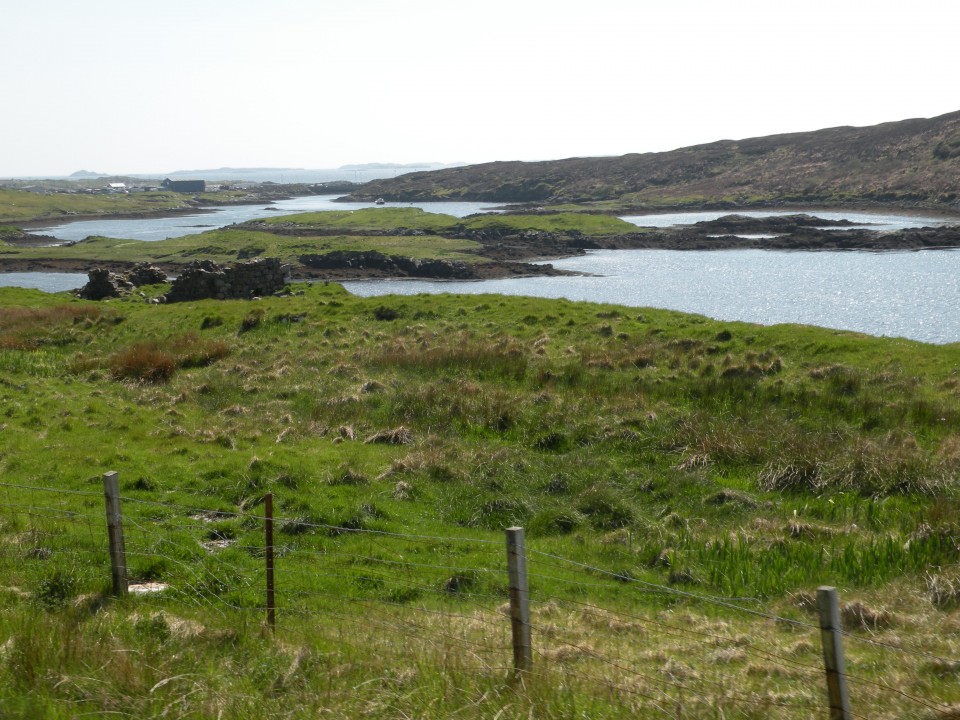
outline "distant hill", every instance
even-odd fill
[[[101,177],[105,175],[104,173],[100,173],[91,171],[83,170],[79,170],[72,173],[67,178],[74,179],[88,179]]]
[[[666,152],[534,162],[497,162],[410,174],[368,182],[349,197],[368,201],[380,197],[392,201],[461,200],[552,203],[614,201],[621,207],[678,207],[711,204],[738,206],[802,202],[848,203],[871,202],[942,206],[960,210],[960,111],[930,119],[912,119],[866,127],[843,127],[741,140],[725,140]]]
[[[459,167],[465,164],[460,162],[450,163],[424,162],[422,163],[366,163],[342,165],[337,169],[346,171],[365,170],[431,170],[454,167]]]

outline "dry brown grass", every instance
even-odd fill
[[[376,432],[364,441],[367,444],[378,444],[407,445],[413,443],[413,434],[407,427],[401,426],[393,429]]]
[[[0,315],[0,350],[32,350],[56,339],[54,335],[62,334],[63,327],[78,325],[89,327],[105,316],[102,309],[94,305],[70,304],[44,308],[5,307]]]
[[[6,307],[0,317],[0,332],[26,327],[51,326],[77,323],[85,320],[94,321],[103,316],[103,310],[95,305],[75,304],[69,304],[44,308]]]
[[[174,356],[162,349],[154,342],[141,342],[133,345],[113,355],[110,359],[110,370],[115,380],[132,380],[157,383],[169,381],[177,367]]]
[[[140,382],[157,383],[168,381],[178,368],[202,367],[229,355],[230,349],[226,342],[202,339],[193,332],[173,339],[163,344],[155,341],[138,342],[112,355],[109,360],[109,367],[115,380],[132,380]]]

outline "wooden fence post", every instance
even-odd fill
[[[112,591],[115,596],[125,595],[128,591],[128,578],[126,562],[118,477],[118,472],[110,471],[103,475],[110,557],[111,561]]]
[[[532,670],[532,652],[528,589],[525,548],[524,529],[519,527],[513,527],[506,530],[507,557],[509,580],[509,590],[513,645],[514,667],[517,672]]]
[[[834,587],[823,586],[817,589],[817,595],[823,652],[830,706],[829,720],[851,720],[851,715],[842,641],[842,629],[837,591]]]
[[[266,600],[267,622],[271,630],[275,630],[275,606],[274,583],[274,552],[273,529],[273,502],[272,493],[267,493],[265,497],[265,536],[266,580]]]

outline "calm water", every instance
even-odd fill
[[[756,218],[802,214],[807,214],[828,220],[849,220],[857,227],[883,231],[938,226],[949,222],[954,224],[957,220],[947,220],[942,217],[931,217],[861,212],[851,212],[816,210],[760,211],[720,211],[688,212],[664,214],[624,216],[622,219],[642,227],[668,227],[678,225],[687,225],[699,222],[716,220],[724,216],[734,214]]]
[[[278,201],[271,205],[264,204],[232,206],[217,208],[209,212],[163,218],[133,219],[109,219],[82,221],[54,224],[41,228],[31,228],[32,233],[51,236],[64,241],[77,241],[92,235],[146,241],[154,241],[200,233],[226,225],[285,214],[327,210],[352,210],[376,206],[372,203],[348,203],[334,202],[335,196],[309,196]],[[460,217],[474,213],[489,211],[497,205],[489,203],[467,202],[426,202],[422,203],[387,203],[381,207],[419,207],[430,212],[437,212]]]
[[[354,281],[343,284],[352,292],[361,296],[428,293],[494,293],[613,303],[638,307],[650,306],[697,313],[724,320],[739,320],[763,324],[798,323],[939,343],[960,342],[960,251],[928,251],[904,253],[830,252],[789,252],[750,250],[701,251],[630,250],[626,251],[595,251],[585,256],[552,262],[555,267],[591,274],[595,276],[512,279],[477,282],[387,281]]]
[[[750,321],[763,324],[800,323],[938,343],[960,342],[960,251],[944,250],[900,253],[764,251],[759,250],[687,251],[634,250],[593,252],[587,255],[553,262],[556,267],[591,274],[580,277],[506,279],[480,282],[356,281],[344,284],[357,295],[436,293],[502,293],[666,308],[703,314],[717,319]],[[315,196],[278,202],[271,211],[264,205],[228,207],[211,214],[162,219],[82,222],[60,227],[61,239],[81,239],[92,233],[152,240],[200,232],[215,226],[278,214],[329,209],[357,209],[370,204],[333,203],[333,196]],[[59,273],[0,273],[0,285],[33,287],[53,292],[78,288],[86,282],[86,275]],[[943,218],[815,211],[809,213],[832,219],[847,219],[883,230],[943,224]],[[637,225],[662,227],[713,219],[729,213],[707,212],[626,217]],[[493,207],[483,203],[420,203],[425,210],[461,216]],[[741,213],[754,216],[787,215],[796,211],[752,212]],[[410,204],[388,203],[395,207]]]
[[[223,207],[211,211],[165,218],[133,219],[109,219],[67,222],[31,229],[33,233],[51,236],[64,241],[77,241],[93,235],[147,241],[154,241],[200,233],[223,226],[283,214],[328,210],[347,210],[373,207],[374,203],[347,203],[333,202],[337,196],[308,196],[279,201],[271,205],[259,204]],[[943,224],[943,218],[925,218],[913,216],[819,211],[808,211],[826,219],[847,219],[879,230],[911,228]],[[641,226],[660,227],[717,219],[730,212],[697,212],[654,215],[626,216],[623,219]],[[386,203],[383,207],[418,207],[428,211],[461,217],[478,212],[488,212],[499,206],[490,203],[468,202],[421,202],[417,203]],[[746,211],[739,214],[755,217],[795,214],[800,211]]]
[[[88,278],[87,274],[70,273],[24,272],[16,273],[0,273],[0,287],[18,287],[36,289],[48,292],[56,292],[67,291],[79,288],[86,284]]]

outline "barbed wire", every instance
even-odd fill
[[[540,565],[569,571],[569,565],[581,566],[580,569],[586,569],[623,584],[640,584],[649,592],[658,592],[675,595],[685,592],[668,586],[638,579],[626,573],[602,569],[588,564],[584,564],[562,556],[530,549],[530,554],[537,554],[562,560],[564,564],[536,558],[528,558],[528,565],[536,566]],[[725,597],[691,594],[692,597],[703,599],[711,598],[728,603],[739,602],[748,602],[763,606],[763,602],[760,598],[746,597]],[[530,577],[540,577],[563,580],[540,572],[530,573]]]
[[[672,625],[655,619],[621,611],[604,608],[585,602],[554,596],[547,596],[547,599],[566,604],[577,606],[584,609],[587,613],[600,618],[611,616],[623,618],[646,625],[650,625],[664,630],[668,635],[688,635],[707,638],[724,643],[735,641],[735,638],[715,634],[700,630]],[[790,666],[817,673],[824,672],[822,667],[807,665],[783,656],[756,647],[751,644],[750,649],[758,654],[764,655],[768,659],[780,662],[786,666]]]
[[[619,670],[656,684],[657,683],[692,693],[704,700],[708,698],[689,685],[663,678],[656,678],[623,664],[627,661],[621,657],[610,658],[585,645],[560,638],[556,638],[557,642],[570,647],[602,663]],[[752,697],[741,696],[740,701],[752,704],[760,703],[766,705],[775,705],[783,707],[809,707],[788,703],[778,703],[774,701],[757,699]],[[728,686],[723,683],[699,677],[699,682],[728,690]],[[537,627],[531,623],[531,629]]]
[[[382,564],[425,569],[433,569],[464,573],[497,574],[496,570],[489,568],[484,568],[417,563],[408,561],[401,561],[349,553],[321,551],[314,551],[303,549],[291,549],[288,556],[303,555],[328,558],[355,558]]]
[[[366,628],[371,623],[392,629],[415,638],[422,642],[435,645],[439,644],[436,637],[442,637],[459,644],[465,644],[474,649],[489,653],[506,654],[510,652],[510,645],[497,646],[469,640],[460,636],[456,636],[441,632],[435,628],[410,621],[398,622],[386,619],[379,606],[390,603],[353,598],[347,600],[354,604],[363,603],[376,617],[366,615],[360,616],[332,609],[319,610],[315,609],[292,608],[284,613],[303,618],[307,617],[328,616],[336,617]],[[410,609],[399,605],[405,609]]]
[[[839,630],[843,636],[859,642],[873,646],[935,661],[951,664],[960,664],[960,660],[953,658],[949,658],[943,657],[923,651],[916,650],[898,645],[860,636],[848,630]]]
[[[20,514],[32,517],[41,517],[64,521],[64,520],[85,519],[91,520],[95,518],[98,520],[103,520],[103,515],[88,514],[69,510],[64,510],[57,508],[43,508],[32,505],[21,505],[5,503],[0,503],[0,508],[5,508],[9,510],[17,510]]]
[[[331,573],[319,573],[311,574],[310,577],[318,577],[359,581],[380,581],[389,580],[408,588],[433,594],[438,597],[442,597],[452,601],[468,602],[484,609],[492,611],[496,609],[481,604],[476,598],[503,602],[505,598],[494,595],[460,591],[452,592],[438,587],[400,578],[375,574],[359,574],[355,575],[329,572]]]
[[[65,488],[53,488],[38,486],[33,486],[14,483],[0,482],[0,487],[15,489],[20,489],[46,493],[51,493],[61,495],[70,495],[103,498],[103,492],[83,491],[73,490]]]
[[[609,615],[628,618],[637,622],[665,629],[672,635],[694,635],[726,642],[732,639],[703,631],[669,625],[656,620],[614,610],[610,610],[579,601],[559,598],[550,598],[558,601],[587,608],[590,613],[597,617]],[[942,712],[941,708],[949,709],[948,705],[940,703],[931,704],[924,699],[879,681],[875,681],[848,673],[843,673],[851,680],[871,685],[877,688],[897,694],[904,698],[933,710]],[[824,668],[799,662],[790,658],[750,645],[749,650],[787,668],[798,669],[811,674],[821,674]]]
[[[702,595],[631,577],[547,552],[527,548],[528,553],[544,556],[556,560],[607,576],[615,578],[624,583],[629,584],[633,583],[649,589],[655,589],[664,593],[711,604],[773,621],[781,622],[815,630],[820,630],[819,626],[813,624],[742,607],[722,598],[706,595]]]
[[[295,521],[301,527],[336,531],[341,534],[350,534],[386,537],[423,542],[460,542],[483,545],[503,545],[502,541],[480,538],[399,533],[390,531],[341,526],[327,523],[313,522],[297,517],[284,518]],[[253,513],[228,511],[211,511],[207,509],[173,503],[120,496],[122,501],[159,506],[169,508],[188,510],[198,514],[206,513],[215,513],[222,516],[267,521],[267,516]],[[276,523],[282,519],[275,517],[272,520]]]
[[[937,704],[932,704],[928,701],[881,682],[868,679],[847,673],[842,673],[848,680],[868,685],[884,691],[891,692],[920,705],[936,712],[943,713],[951,712],[952,708],[946,704],[933,701]]]
[[[432,570],[468,575],[491,576],[503,572],[502,568],[430,563],[322,549],[316,550],[285,544],[274,547],[279,556],[294,559],[322,558],[326,560],[372,563],[388,569],[385,575],[364,568],[362,573],[334,572],[311,572],[287,567],[287,576],[382,581],[443,597],[478,608],[481,614],[465,615],[382,598],[361,598],[337,596],[339,602],[362,603],[367,607],[390,606],[416,613],[458,621],[478,622],[500,629],[498,622],[482,615],[503,615],[495,608],[481,604],[482,599],[502,600],[502,596],[461,591],[451,592],[437,586],[398,576],[395,570]],[[187,577],[171,594],[198,607],[212,608],[220,612],[262,612],[265,607],[239,605],[210,590],[211,584],[221,584],[226,591],[247,591],[253,588],[260,571],[218,559],[216,572],[206,565],[198,568],[198,547],[212,553],[199,538],[175,543],[167,535],[170,525],[157,526],[171,519],[143,520],[133,514],[124,519],[136,531],[127,537],[145,543],[167,544],[190,559],[184,560],[164,552],[145,552],[135,547],[127,553],[132,557],[159,559],[178,565]],[[567,569],[571,567],[650,591],[722,607],[744,614],[819,632],[820,626],[735,604],[739,602],[761,603],[755,598],[725,598],[691,592],[635,578],[559,555],[527,547],[532,563]],[[294,521],[301,527],[366,536],[385,553],[399,554],[396,547],[378,542],[379,538],[424,543],[444,543],[452,553],[456,543],[473,543],[489,549],[501,543],[490,539],[398,533],[313,522],[296,517],[275,519],[274,522]],[[63,507],[66,500],[62,498],[60,508],[27,502],[0,502],[0,510],[65,523],[85,523],[94,541],[92,521],[102,523],[102,514]],[[731,638],[699,630],[675,626],[647,617],[547,594],[544,599],[577,606],[584,612],[598,617],[615,616],[658,628],[662,632],[706,637],[721,642],[731,642]],[[624,664],[626,658],[606,655],[557,635],[556,640],[599,662],[644,680],[698,694],[691,686],[654,678]],[[235,518],[263,522],[267,517],[251,513],[205,509],[181,504],[124,497],[125,501],[194,513],[213,520]],[[887,684],[847,673],[848,679],[900,697],[939,713],[949,712],[951,707],[934,699],[928,700]],[[946,663],[958,663],[954,659],[843,631],[852,640],[898,653]],[[102,493],[48,488],[12,483],[0,483],[0,488],[89,498],[102,497]],[[819,673],[821,669],[751,645],[748,650],[787,668]],[[74,549],[49,549],[62,558],[104,558],[106,549]],[[533,572],[529,577],[578,586],[609,588],[613,586]],[[301,589],[280,590],[279,596],[295,599],[331,597],[334,593]],[[173,525],[174,530],[187,534],[198,531],[211,532],[207,521],[202,523]],[[786,707],[805,707],[742,694],[738,700]],[[233,544],[235,548],[253,556],[264,552],[264,546]],[[405,626],[428,632],[436,629],[408,620]],[[303,608],[284,608],[284,613],[303,614]],[[440,634],[448,639],[471,643],[466,639]],[[30,532],[55,536],[53,532],[34,529]],[[471,644],[490,652],[488,643]],[[702,682],[722,687],[721,683],[701,678]],[[349,617],[342,613],[331,613],[338,617]],[[569,628],[559,628],[563,632],[574,632]],[[212,534],[210,541],[222,539]]]

